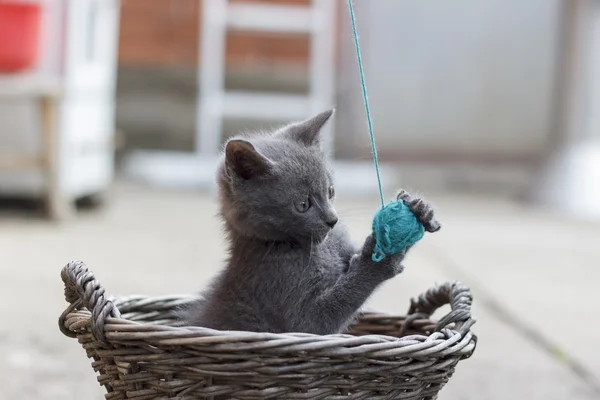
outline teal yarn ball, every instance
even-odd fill
[[[401,200],[391,202],[376,213],[373,220],[373,232],[376,243],[372,257],[372,261],[379,262],[388,256],[403,252],[420,240],[424,235],[425,229],[405,203]]]

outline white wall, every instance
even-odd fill
[[[525,1],[487,0],[422,1],[418,0],[355,0],[373,119],[379,147],[385,152],[402,154],[435,152],[513,155],[534,153],[544,149],[551,131],[558,37],[561,11],[561,0],[529,0]],[[367,144],[364,107],[360,92],[354,51],[346,14],[342,17],[344,34],[342,59],[347,70],[341,78],[341,103],[339,120],[346,119],[338,136],[342,147],[345,142]]]

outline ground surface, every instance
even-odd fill
[[[426,237],[409,256],[404,274],[382,287],[368,304],[383,311],[405,312],[411,297],[442,281],[459,280],[471,287],[475,297],[473,312],[478,321],[473,329],[480,338],[474,357],[459,364],[456,374],[440,395],[440,400],[583,400],[600,398],[593,386],[600,387],[600,322],[594,317],[600,313],[600,267],[600,225],[574,221],[493,199],[440,196],[433,199],[444,227],[439,233]],[[4,305],[0,308],[0,349],[4,362],[0,363],[0,399],[72,400],[101,399],[103,395],[83,351],[74,340],[65,337],[58,331],[57,320],[65,305],[59,272],[62,266],[73,258],[85,261],[112,295],[143,293],[151,295],[195,292],[217,271],[223,258],[222,239],[213,198],[206,195],[145,189],[118,184],[105,208],[81,214],[78,219],[59,226],[24,213],[0,212],[0,291]],[[367,234],[376,200],[339,201],[338,210],[359,241]]]

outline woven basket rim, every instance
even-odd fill
[[[175,326],[143,321],[133,321],[123,317],[129,312],[121,312],[118,306],[133,302],[144,303],[165,302],[164,308],[172,308],[173,304],[183,304],[198,298],[188,294],[174,294],[153,296],[137,294],[119,297],[107,296],[103,288],[83,262],[73,261],[63,268],[61,275],[65,284],[65,299],[70,303],[59,318],[59,328],[66,336],[73,337],[82,332],[84,327],[90,330],[94,338],[105,344],[119,332],[134,332],[152,334],[161,336],[155,332],[165,332],[175,339],[182,337],[193,343],[194,338],[201,340],[212,337],[217,341],[221,338],[257,341],[309,338],[314,341],[342,341],[355,342],[359,337],[361,342],[395,342],[399,343],[433,338],[440,339],[440,334],[450,342],[470,335],[476,340],[470,329],[475,322],[470,313],[472,298],[470,290],[458,282],[450,282],[431,289],[412,301],[407,315],[394,314],[369,310],[359,311],[359,316],[370,318],[395,319],[406,321],[410,323],[427,321],[437,326],[430,334],[416,334],[400,337],[378,334],[366,334],[358,336],[347,333],[339,333],[323,335],[299,332],[272,333],[268,332],[226,331],[197,326]],[[438,307],[450,303],[452,311],[437,322],[429,318]],[[450,300],[451,290],[459,294]]]
[[[283,332],[279,333],[226,330],[219,330],[198,326],[183,325],[179,326],[166,325],[153,322],[145,322],[135,321],[122,317],[107,317],[105,320],[105,326],[121,326],[125,325],[143,327],[148,328],[153,327],[162,330],[174,333],[180,332],[182,333],[191,331],[201,333],[212,333],[212,336],[234,336],[252,339],[281,339],[286,337],[295,338],[299,337],[328,338],[356,338],[357,336],[350,333],[319,334],[300,332]],[[359,336],[364,338],[373,337],[388,339],[390,341],[396,341],[417,336],[428,338],[435,335],[435,332],[428,334],[416,334],[399,337],[381,334],[366,334]],[[65,322],[72,318],[81,318],[85,317],[91,321],[92,313],[88,310],[84,308],[70,311],[65,314]],[[360,316],[368,316],[379,317],[387,319],[406,319],[404,315],[391,314],[380,312],[372,312],[368,313],[361,313]],[[435,324],[435,321],[430,319],[421,320]],[[452,329],[446,329],[450,332],[458,332]]]

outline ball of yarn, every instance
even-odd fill
[[[378,262],[382,260],[387,256],[403,252],[420,240],[424,235],[425,229],[405,203],[401,200],[391,202],[376,213],[373,220],[373,232],[376,242],[372,260]]]

